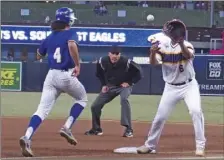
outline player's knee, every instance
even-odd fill
[[[201,114],[202,112],[203,111],[199,108],[191,108],[193,109],[189,110],[190,115]]]
[[[48,116],[50,111],[47,107],[43,107],[39,106],[37,110],[33,115],[36,115],[40,117],[42,121],[48,117],[46,116]]]
[[[162,123],[166,121],[166,117],[158,116],[160,117],[156,117],[153,122],[157,124],[158,124]]]
[[[164,112],[160,112],[160,114],[156,114],[155,119],[154,117],[154,122],[157,123],[162,123],[166,121],[168,117],[166,113]]]
[[[87,95],[86,94],[81,97],[83,98],[77,99],[76,98],[76,103],[80,104],[81,106],[85,108],[87,106],[88,98],[87,100]]]
[[[76,103],[80,104],[84,109],[87,105],[87,101],[88,101],[86,97],[85,99],[79,100],[76,101]]]

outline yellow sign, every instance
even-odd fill
[[[1,86],[2,90],[19,91],[21,91],[21,79],[22,63],[20,62],[2,62],[1,77]]]

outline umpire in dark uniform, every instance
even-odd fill
[[[102,85],[102,89],[100,93],[96,99],[93,103],[91,107],[92,117],[92,129],[86,132],[85,135],[102,135],[103,133],[100,123],[101,111],[105,104],[113,100],[116,96],[120,95],[121,113],[121,125],[126,127],[124,132],[123,137],[133,137],[133,132],[131,120],[131,108],[128,99],[132,91],[132,86],[138,82],[142,77],[142,70],[140,66],[131,60],[121,55],[119,48],[115,47],[110,51],[108,56],[101,57],[97,63],[97,68],[96,75],[100,80]]]

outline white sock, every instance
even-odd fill
[[[33,134],[33,128],[31,127],[29,127],[26,132],[25,135],[28,139],[30,139],[32,134]]]
[[[71,116],[69,116],[66,121],[64,125],[64,127],[68,128],[69,129],[70,129],[73,123],[74,118]]]

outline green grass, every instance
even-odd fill
[[[30,117],[35,111],[38,105],[40,99],[41,93],[35,92],[2,92],[1,99],[1,107],[3,116],[18,117]],[[130,103],[132,107],[132,120],[148,121],[152,121],[155,115],[160,98],[160,96],[144,95],[131,95],[130,99]],[[224,124],[224,104],[223,97],[215,97],[203,96],[202,99],[202,105],[205,116],[206,123],[219,124]],[[49,117],[50,119],[59,118],[65,118],[68,114],[71,107],[73,103],[73,99],[69,96],[65,94],[62,94],[57,101]],[[103,110],[102,119],[109,119],[120,120],[120,110],[119,97],[118,97],[106,105]],[[180,102],[176,107],[170,116],[169,119],[170,122],[191,122],[191,117],[189,116],[187,108],[183,102]],[[90,110],[90,106],[94,100],[97,94],[88,94],[88,100],[89,98],[88,107],[84,111],[81,117],[85,119],[90,119],[91,115]]]

